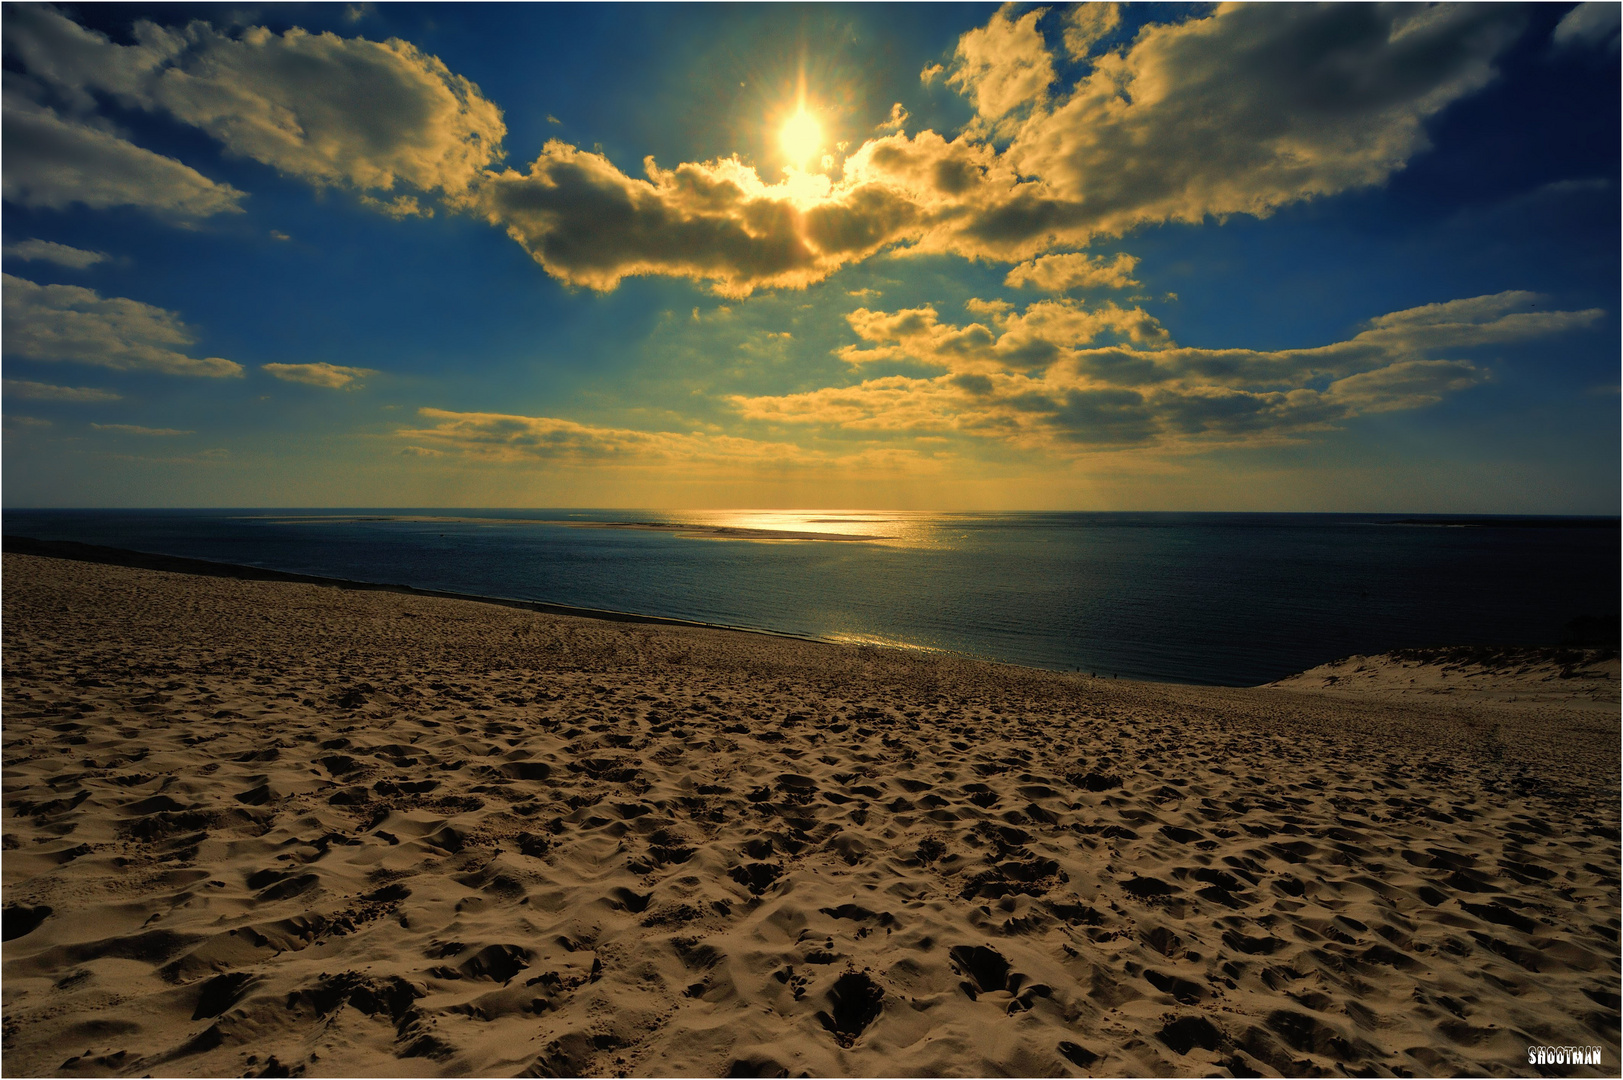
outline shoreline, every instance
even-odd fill
[[[403,592],[194,575],[10,553],[4,555],[4,1011],[7,1071],[22,1075],[1166,1075],[1525,1075],[1528,1046],[1598,1045],[1604,1063],[1570,1075],[1605,1075],[1618,1059],[1618,731],[1615,715],[1567,707],[1145,683],[699,627],[596,620]]]
[[[1078,669],[1048,668],[937,648],[900,643],[841,640],[779,630],[702,621],[425,588],[395,583],[381,583],[323,576],[69,541],[49,541],[7,534],[0,538],[0,552],[236,580],[300,583],[356,592],[377,592],[432,597],[534,611],[538,613],[615,622],[686,627],[795,640],[841,648],[887,650],[908,654],[931,654],[1017,669],[1110,680],[1177,686],[1225,686],[1169,678],[1161,679],[1139,676],[1121,677],[1086,673]],[[583,528],[642,528],[638,525],[619,526],[613,523],[582,523]]]
[[[422,588],[403,584],[371,582],[300,573],[69,541],[47,541],[7,534],[0,541],[0,551],[100,564],[245,581],[272,581],[307,584],[349,591],[393,593],[464,601],[534,611],[539,613],[617,622],[691,627],[821,642],[818,638],[788,632],[612,610]]]
[[[1618,650],[1548,645],[1497,647],[1450,644],[1330,658],[1316,666],[1250,687],[1237,685],[1131,675],[1125,679],[1069,668],[1049,668],[978,655],[900,643],[841,640],[778,630],[537,601],[308,574],[71,541],[50,541],[8,534],[0,538],[0,551],[101,564],[248,581],[276,581],[308,584],[348,591],[390,593],[466,601],[555,615],[625,623],[690,627],[811,642],[839,647],[894,650],[905,653],[933,654],[1014,668],[1119,682],[1123,681],[1155,685],[1241,689],[1276,687],[1307,692],[1348,690],[1352,682],[1335,688],[1335,678],[1319,686],[1308,677],[1322,670],[1327,674],[1355,662],[1368,661],[1411,666],[1421,654],[1435,654],[1440,664],[1459,652],[1539,654],[1542,663],[1555,664],[1563,653],[1587,654],[1586,665],[1617,658]],[[686,526],[587,522],[562,524],[570,527],[681,530]],[[833,537],[837,540],[864,540],[873,538]]]

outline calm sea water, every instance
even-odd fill
[[[1255,685],[1346,655],[1434,644],[1554,644],[1576,616],[1616,617],[1619,609],[1619,532],[1614,523],[1601,527],[1482,526],[1483,519],[1359,515],[1114,513],[934,514],[850,512],[674,513],[609,511],[8,511],[2,521],[7,535],[77,541],[311,574],[674,617],[844,641],[940,650],[1035,666],[1159,680]],[[570,522],[669,522],[878,536],[865,542],[721,540],[651,531],[573,527]]]

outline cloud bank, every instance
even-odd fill
[[[888,468],[904,465],[916,466],[929,458],[911,451],[886,449],[820,453],[790,442],[769,442],[709,432],[651,432],[584,424],[559,418],[421,408],[418,414],[433,426],[400,429],[394,434],[410,442],[401,452],[416,456],[461,458],[498,463],[558,463],[608,465],[630,468],[667,468],[675,464],[779,472],[834,466]]]
[[[741,478],[825,475],[878,475],[892,480],[899,476],[939,474],[952,457],[949,452],[847,440],[827,448],[812,448],[793,442],[767,441],[710,432],[652,432],[583,424],[556,418],[422,408],[418,414],[433,426],[401,429],[394,434],[408,442],[399,453],[419,458],[509,466],[591,467],[666,473],[673,467]]]
[[[1490,379],[1490,370],[1468,360],[1437,356],[1440,352],[1535,339],[1594,324],[1604,312],[1531,310],[1540,297],[1526,292],[1506,292],[1381,315],[1348,340],[1314,348],[1267,351],[1183,347],[1142,310],[1105,305],[1090,310],[1071,300],[1040,301],[1017,313],[990,306],[993,325],[947,326],[930,307],[887,313],[859,309],[847,318],[862,344],[844,348],[839,355],[854,366],[907,361],[940,371],[932,376],[886,375],[846,386],[778,396],[734,396],[730,401],[750,421],[870,433],[967,434],[1031,450],[1061,453],[1112,447],[1205,447],[1279,441],[1338,426],[1360,415],[1425,407]]]

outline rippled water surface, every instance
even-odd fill
[[[6,534],[83,542],[320,575],[674,617],[838,640],[944,650],[1015,663],[1128,677],[1236,685],[1258,684],[1345,655],[1418,645],[1556,643],[1577,616],[1616,617],[1619,605],[1619,532],[1615,524],[1365,515],[1079,513],[961,514],[845,512],[407,511],[230,511],[7,511]]]

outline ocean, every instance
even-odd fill
[[[1031,666],[1127,678],[1240,686],[1264,683],[1342,656],[1421,646],[1559,644],[1578,617],[1615,620],[1619,612],[1620,544],[1617,520],[1337,514],[742,512],[391,510],[11,510],[2,515],[5,535],[89,543],[322,576],[677,618],[826,640],[948,652]],[[759,531],[869,538],[765,540]]]

